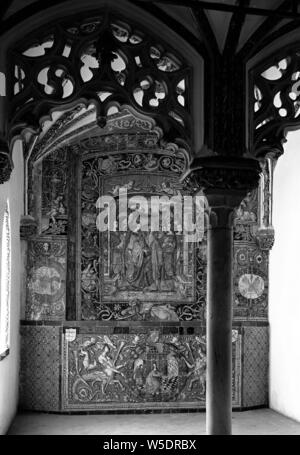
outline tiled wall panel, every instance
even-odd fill
[[[59,411],[60,405],[60,327],[23,325],[21,328],[21,352],[20,405],[21,409],[41,411]]]
[[[243,327],[243,365],[242,369],[243,379],[242,391],[243,389],[243,399],[242,403],[243,407],[251,407],[267,405],[268,403],[268,366],[269,338],[268,327],[264,326],[256,326],[252,327]]]
[[[129,332],[127,327],[99,326],[84,326],[77,322],[77,336],[67,341],[66,329],[58,326],[28,325],[21,325],[22,347],[20,405],[22,409],[41,411],[81,412],[115,410],[178,409],[190,409],[205,408],[205,400],[206,384],[205,380],[206,358],[205,331],[203,327],[153,326],[132,326]],[[268,392],[268,328],[264,326],[237,327],[233,332],[233,373],[232,377],[233,393],[233,407],[238,408],[266,405]]]

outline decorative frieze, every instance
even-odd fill
[[[205,195],[221,192],[226,192],[230,191],[234,192],[245,193],[245,196],[250,191],[258,186],[260,170],[259,162],[253,159],[239,158],[228,158],[219,156],[215,157],[194,158],[182,179],[184,183],[190,190],[193,194],[203,190]]]

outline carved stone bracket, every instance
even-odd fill
[[[0,184],[7,182],[10,178],[13,166],[12,165],[12,160],[11,160],[9,148],[6,141],[0,136]]]
[[[262,250],[268,251],[271,250],[274,244],[274,238],[275,240],[274,233],[274,229],[270,227],[271,228],[263,229],[259,229],[256,234],[256,240],[259,247]]]
[[[21,239],[25,240],[34,235],[37,233],[37,223],[35,219],[29,215],[28,215],[21,217],[20,228],[20,233]]]

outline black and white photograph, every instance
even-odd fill
[[[300,435],[300,270],[297,264],[300,253],[300,88],[300,0],[0,0],[0,435],[11,436],[89,436],[83,447],[96,453],[201,453],[203,436],[269,436]]]

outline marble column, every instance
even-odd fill
[[[250,159],[232,159],[221,157],[211,157],[209,158],[197,158],[191,163],[190,168],[184,178],[186,184],[194,194],[202,190],[208,201],[208,219],[207,234],[208,247],[207,318],[206,324],[207,338],[207,380],[206,409],[207,435],[226,435],[231,434],[232,388],[232,285],[233,231],[233,217],[235,209],[250,190],[258,185],[260,169],[258,161]]]

